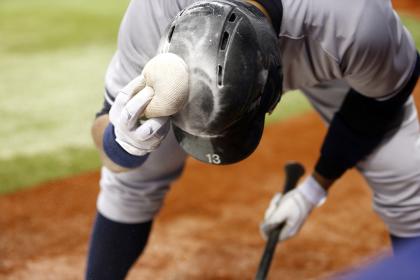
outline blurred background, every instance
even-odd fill
[[[115,48],[118,26],[128,1],[92,0],[57,1],[49,0],[26,1],[22,0],[1,0],[0,5],[0,89],[1,100],[0,113],[2,119],[0,126],[0,192],[11,192],[49,179],[66,176],[98,167],[99,162],[90,139],[90,127],[95,111],[99,108],[102,101],[103,75],[108,62]]]

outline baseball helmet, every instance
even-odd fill
[[[278,38],[274,30],[263,14],[253,5],[238,1],[218,0],[214,1],[199,1],[181,11],[166,30],[160,45],[160,52],[171,52],[183,58],[189,69],[189,94],[187,103],[179,112],[172,116],[172,121],[175,137],[185,151],[193,157],[201,161],[214,164],[229,164],[238,162],[249,156],[257,147],[261,138],[264,126],[265,114],[271,112],[280,100],[282,88],[282,72],[278,46]]]

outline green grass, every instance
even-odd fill
[[[17,154],[36,154],[53,150],[66,146],[91,146],[89,135],[90,124],[93,119],[95,112],[100,107],[102,100],[102,87],[103,73],[111,54],[109,49],[99,46],[88,46],[81,48],[70,48],[49,52],[48,55],[38,53],[32,54],[10,55],[0,59],[7,70],[0,70],[0,96],[2,103],[0,110],[0,115],[4,118],[0,127],[1,142],[0,149],[0,158],[11,157]]]
[[[100,0],[83,1],[79,0],[65,1],[39,0],[35,1],[13,0],[1,0],[0,5],[0,97],[2,101],[0,108],[1,123],[0,130],[0,193],[9,192],[54,178],[66,176],[100,166],[90,136],[90,125],[103,100],[103,78],[106,67],[115,49],[117,32],[128,1]]]
[[[49,180],[72,175],[81,172],[98,168],[100,164],[89,134],[91,122],[102,101],[103,79],[106,67],[115,49],[118,27],[128,1],[102,0],[84,1],[80,0],[66,1],[40,0],[35,1],[13,0],[1,0],[0,5],[0,95],[2,102],[0,108],[1,119],[0,128],[0,193],[13,192]],[[286,93],[277,110],[268,119],[268,123],[286,119],[310,109],[309,104],[299,92]],[[405,16],[404,21],[418,42],[420,42],[420,21]]]
[[[80,47],[93,44],[99,46],[103,44],[115,44],[115,38],[119,25],[120,20],[126,7],[127,1],[96,0],[84,1],[80,0],[64,1],[40,0],[35,1],[15,0],[2,0],[0,3],[0,29],[2,36],[2,43],[0,46],[2,52],[25,53],[30,53],[45,52],[72,47]]]
[[[0,171],[1,185],[0,187],[1,193],[8,193],[27,188],[41,182],[67,176],[78,173],[97,169],[100,164],[99,157],[95,149],[88,147],[64,147],[59,150],[53,150],[35,155],[19,155],[9,159],[0,159]]]
[[[282,97],[281,102],[277,106],[273,113],[267,116],[266,120],[268,124],[275,122],[282,121],[289,118],[299,115],[311,109],[310,103],[308,101],[303,95],[300,91],[290,91],[285,93]]]
[[[411,16],[407,15],[403,13],[402,20],[403,21],[405,25],[413,36],[414,40],[416,41],[417,49],[419,49],[420,51],[420,22],[418,19]]]

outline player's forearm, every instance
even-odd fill
[[[97,117],[93,124],[91,129],[91,133],[94,143],[100,154],[100,157],[103,165],[109,169],[114,172],[123,172],[129,170],[115,163],[110,159],[108,157],[104,151],[103,146],[103,138],[104,132],[106,128],[109,124],[109,119],[107,114]]]
[[[420,74],[420,57],[419,57],[412,75],[408,80],[404,87],[397,93],[390,98],[384,100],[380,100],[369,98],[353,89],[348,92],[340,108],[334,116],[330,124],[328,131],[321,149],[320,157],[316,165],[315,170],[325,178],[336,179],[340,177],[349,169],[357,165],[357,163],[369,156],[380,144],[386,136],[386,135],[400,126],[403,119],[404,111],[404,105],[413,91]]]

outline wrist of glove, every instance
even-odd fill
[[[169,116],[180,110],[187,100],[188,88],[188,74],[185,62],[179,57],[173,54],[162,54],[155,57],[148,62],[144,68],[142,74],[134,79],[119,92],[111,109],[109,114],[109,118],[114,127],[115,141],[120,145],[123,150],[132,155],[137,156],[143,156],[158,148],[160,144],[166,136],[170,127]]]
[[[103,140],[103,149],[108,158],[113,162],[119,166],[130,169],[139,167],[147,160],[149,153],[143,156],[139,156],[133,155],[124,150],[121,146],[116,140],[115,129],[111,122],[104,131]]]
[[[320,205],[326,200],[326,192],[312,176],[309,176],[297,187],[284,195],[278,193],[273,197],[265,214],[264,220],[260,227],[263,237],[267,239],[272,230],[284,222],[285,224],[279,236],[279,242],[290,238],[297,234],[303,225],[309,215],[315,207]]]

